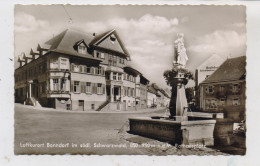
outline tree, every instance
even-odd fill
[[[185,85],[187,84],[189,80],[193,80],[193,74],[189,71],[188,70],[183,68],[179,68],[174,66],[171,70],[166,70],[163,74],[167,84],[172,87],[172,91],[171,98],[169,106],[170,114],[171,114],[170,118],[174,118],[172,117],[176,116],[176,106],[177,92],[177,88],[178,84]],[[182,73],[184,74],[184,78],[176,78],[176,77],[178,73]]]
[[[186,88],[185,90],[187,101],[188,103],[192,102],[193,99],[195,99],[194,92],[194,88],[192,87],[188,87],[190,88]]]

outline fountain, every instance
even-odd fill
[[[208,118],[198,117],[192,117],[191,114],[188,114],[188,106],[185,91],[185,86],[188,82],[188,80],[193,78],[192,73],[186,69],[186,63],[188,59],[184,45],[184,34],[177,34],[178,39],[174,41],[175,51],[172,69],[164,72],[164,76],[166,80],[168,85],[172,86],[172,91],[171,100],[169,105],[170,115],[169,117],[161,116],[163,117],[137,117],[129,119],[130,129],[130,133],[131,133],[172,143],[183,144],[187,145],[196,144],[202,144],[208,146],[213,146],[214,142],[213,133],[216,121],[212,119]]]

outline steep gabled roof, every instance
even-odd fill
[[[211,75],[205,80],[201,84],[206,83],[219,82],[228,81],[241,80],[246,78],[244,76],[246,72],[246,56],[243,56],[239,57],[228,59]]]
[[[50,51],[67,54],[91,59],[95,60],[99,60],[95,58],[90,54],[81,54],[77,52],[77,51],[73,46],[77,45],[75,44],[82,42],[83,40],[85,45],[86,44],[90,43],[93,39],[94,37],[85,33],[78,31],[70,29],[68,29],[66,30],[50,40],[45,43],[51,45],[50,49],[48,50]]]
[[[112,51],[116,52],[123,56],[130,57],[128,52],[114,29],[103,33],[99,35],[95,36],[78,31],[70,29],[67,29],[53,38],[46,42],[46,44],[51,45],[49,51],[57,52],[74,55],[81,56],[94,59],[92,55],[88,54],[83,56],[83,54],[80,54],[72,47],[79,43],[83,41],[88,47],[96,49],[101,49],[106,50],[111,52]],[[112,43],[111,41],[107,39],[111,34],[115,36],[118,42],[116,42]]]
[[[121,54],[125,55],[126,57],[130,57],[128,52],[123,43],[119,37],[116,31],[114,29],[109,31],[108,31],[96,36],[95,37],[89,44],[91,46],[99,47],[105,49],[112,50]],[[115,35],[116,39],[117,39],[118,43],[117,42],[113,43],[111,41],[107,40],[107,38],[112,35]]]

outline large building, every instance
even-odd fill
[[[245,119],[245,101],[246,97],[245,93],[246,85],[246,56],[241,56],[243,57],[239,57],[228,59],[211,75],[205,80],[200,84],[199,89],[200,109],[205,112],[223,112],[226,114],[226,118],[231,119],[235,122],[239,122]]]
[[[129,65],[130,56],[115,30],[113,30],[97,35],[95,33],[90,35],[85,33],[68,29],[46,42],[49,48],[42,48],[38,45],[37,52],[31,51],[29,56],[24,55],[17,60],[20,62],[20,67],[15,70],[15,101],[33,105],[39,105],[47,107],[84,111],[91,110],[129,110],[147,107],[147,86],[149,82],[141,73]]]

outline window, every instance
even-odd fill
[[[214,92],[214,86],[209,86],[205,88],[206,93],[209,94],[213,94]]]
[[[117,64],[117,57],[115,56],[113,56],[113,65],[116,66]]]
[[[58,91],[59,89],[59,80],[57,79],[53,79],[53,91]]]
[[[113,44],[116,40],[116,38],[114,34],[113,33],[110,37],[110,39],[112,42]]]
[[[206,109],[216,109],[217,108],[216,99],[206,99],[205,103]]]
[[[86,85],[86,93],[91,93],[91,82],[87,82]]]
[[[84,100],[79,100],[78,102],[78,106],[84,106]]]
[[[78,46],[78,53],[82,54],[86,54],[87,52],[87,50],[85,46],[83,45],[85,44],[82,44]]]
[[[119,58],[119,63],[124,64],[124,59],[123,58]]]
[[[222,98],[220,100],[220,106],[224,106],[225,104],[225,100],[226,99]]]
[[[99,83],[97,85],[97,94],[102,94],[102,85],[103,84]]]
[[[101,53],[100,56],[100,58],[104,59],[105,58],[104,53]]]
[[[98,52],[96,52],[96,57],[99,58],[100,58],[100,53]]]
[[[101,75],[101,67],[98,67],[97,74],[100,75]]]
[[[74,81],[74,92],[79,92],[79,81]]]
[[[67,69],[68,64],[68,60],[64,58],[60,58],[60,68],[63,69]]]
[[[113,80],[117,80],[117,73],[113,73]]]
[[[113,64],[112,65],[113,57],[112,55],[109,55],[108,62],[108,66],[112,66]]]
[[[225,88],[225,86],[221,85],[220,88],[220,92],[224,92]]]
[[[72,64],[71,66],[71,70],[74,72],[79,72],[80,70],[78,65]]]
[[[87,67],[87,73],[90,74],[91,72],[91,67]]]
[[[95,110],[93,109],[95,109],[95,104],[91,104],[91,109]]]
[[[239,84],[233,84],[232,92],[238,92],[239,90]]]
[[[59,59],[62,61],[60,61],[61,65],[67,65],[67,59],[63,58]]]
[[[66,110],[71,110],[71,105],[70,104],[66,104]]]
[[[239,103],[239,99],[238,98],[234,98],[233,100],[233,104],[232,102],[233,106],[237,106],[241,103]]]
[[[122,74],[118,74],[118,80],[122,80]]]
[[[58,68],[58,64],[59,66],[58,62],[58,58],[52,58],[51,61],[51,63],[50,67],[54,69]],[[42,69],[39,71],[42,72]]]
[[[213,87],[211,86],[210,85],[208,90],[209,94],[212,94],[213,92]]]

